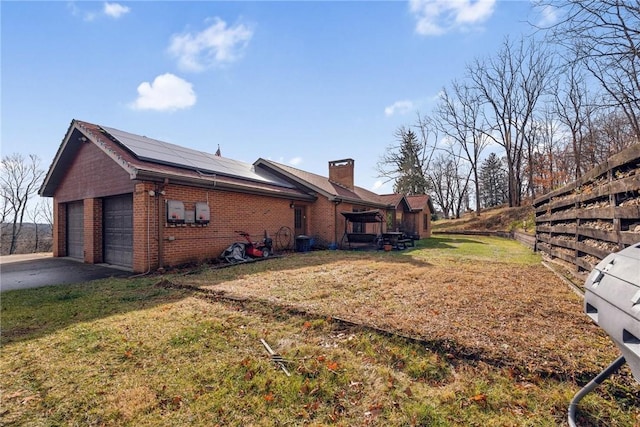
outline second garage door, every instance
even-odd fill
[[[66,208],[67,215],[66,234],[67,256],[82,260],[84,259],[84,216],[83,201],[68,203]]]
[[[104,226],[104,261],[110,264],[127,267],[132,267],[133,241],[133,201],[132,194],[127,194],[119,196],[107,198],[103,200]]]

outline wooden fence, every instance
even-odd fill
[[[636,144],[610,158],[573,183],[538,198],[534,202],[536,229],[536,249],[556,260],[569,264],[573,273],[582,279],[592,270],[599,261],[611,253],[640,242],[640,144]]]

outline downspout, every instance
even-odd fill
[[[162,197],[165,193],[164,189],[169,180],[165,178],[163,189],[158,192],[158,269],[162,269],[164,267],[163,258],[163,227],[162,223],[163,215],[163,201]]]
[[[342,203],[342,199],[335,199],[333,200],[334,206],[334,240],[337,248],[338,247],[339,247],[338,233],[337,224],[337,217],[338,219],[337,212],[337,206]]]

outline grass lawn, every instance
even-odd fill
[[[132,279],[112,279],[81,284],[1,293],[0,425],[256,425],[299,425],[552,426],[564,424],[568,402],[579,389],[618,355],[610,340],[582,314],[580,298],[540,264],[538,257],[515,242],[496,238],[440,236],[420,242],[417,248],[400,252],[323,251],[300,254],[222,269],[208,269]],[[639,387],[626,368],[580,402],[581,426],[632,426],[640,424]],[[259,339],[264,339],[283,359],[290,377],[274,363]]]

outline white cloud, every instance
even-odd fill
[[[301,164],[303,159],[300,157],[295,157],[291,159],[290,158],[289,163],[291,165],[296,166]]]
[[[440,35],[455,29],[466,29],[470,26],[479,24],[487,20],[493,13],[496,0],[410,0],[410,10],[414,15],[417,20],[416,28],[416,32],[422,35]]]
[[[77,5],[75,1],[70,1],[67,3],[67,7],[71,13],[73,17],[78,17],[87,22],[93,21],[97,15],[93,12],[86,12],[81,10]]]
[[[67,1],[67,7],[73,16],[81,18],[84,22],[89,22],[93,21],[100,16],[106,16],[117,19],[125,14],[130,12],[130,8],[116,3],[111,3],[105,2],[102,10],[85,10],[86,5],[91,4],[91,2],[83,2],[81,10],[76,1]]]
[[[552,5],[544,5],[539,11],[540,16],[537,25],[541,27],[547,27],[553,25],[557,23],[559,19],[559,9]]]
[[[186,33],[173,35],[168,50],[170,54],[178,59],[178,64],[181,69],[189,71],[201,71],[214,66],[233,62],[240,58],[253,35],[253,30],[242,24],[230,27],[222,20],[215,17],[211,25],[199,33]]]
[[[121,5],[117,3],[111,3],[105,2],[104,4],[103,13],[108,16],[117,19],[126,14],[130,12],[130,8],[126,6]]]
[[[390,182],[384,182],[380,180],[378,180],[370,187],[370,191],[374,192],[378,194],[390,194],[394,192],[392,187],[392,183]]]
[[[411,112],[414,108],[414,103],[409,100],[396,101],[396,102],[389,106],[385,107],[384,113],[388,117],[398,114],[402,115]]]
[[[152,83],[146,82],[141,83],[137,89],[138,97],[131,105],[132,109],[143,110],[170,111],[192,107],[196,102],[196,96],[192,88],[192,84],[170,73],[166,73],[156,77]]]

